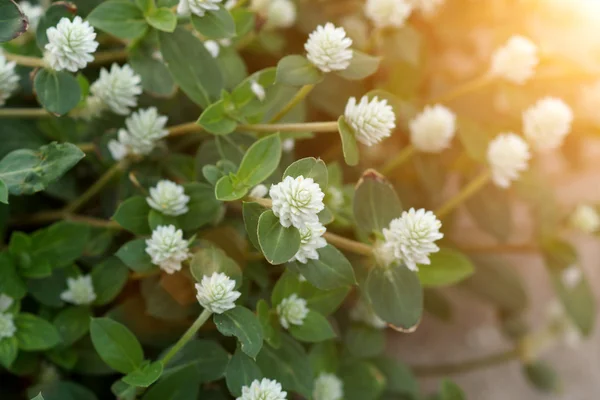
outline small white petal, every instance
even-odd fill
[[[596,209],[592,206],[585,204],[579,204],[569,218],[569,222],[572,227],[586,233],[591,234],[600,231],[600,215]]]
[[[350,98],[346,106],[344,116],[347,123],[354,131],[358,141],[368,146],[371,146],[380,142],[391,135],[392,130],[396,127],[395,122],[396,118],[392,107],[388,105],[387,100],[379,100],[377,96],[370,100],[367,96],[363,96],[358,104],[354,97]]]
[[[417,150],[430,153],[437,153],[449,147],[456,130],[456,116],[451,110],[441,105],[435,105],[433,106],[426,106],[424,110],[411,121],[409,125],[410,126],[411,142]]]
[[[365,15],[372,21],[374,25],[380,28],[389,27],[402,27],[410,15],[413,9],[412,1],[408,0],[367,0],[365,7]]]
[[[287,400],[287,392],[283,391],[281,384],[274,380],[270,380],[264,377],[262,380],[254,380],[249,387],[244,385],[242,388],[242,395],[235,400]]]
[[[309,310],[307,307],[307,301],[294,293],[281,301],[281,303],[277,305],[276,310],[281,324],[285,329],[289,329],[290,325],[302,325],[304,320],[308,314]]]
[[[207,40],[204,42],[204,46],[213,58],[217,58],[219,56],[220,52],[220,47],[218,43],[216,41],[212,40]]]
[[[183,186],[179,185],[174,182],[167,180],[160,180],[157,185],[149,190],[150,195],[147,199],[147,203],[154,209],[166,215],[175,216],[183,215],[189,211],[187,205],[190,199],[185,193]]]
[[[343,384],[341,379],[334,374],[325,373],[321,373],[316,379],[314,384],[313,395],[313,400],[342,400],[343,396]]]
[[[510,38],[505,45],[497,49],[492,56],[490,72],[493,76],[500,77],[516,84],[522,85],[534,75],[538,62],[537,48],[535,44],[528,39],[522,36],[515,35]]]
[[[228,310],[235,308],[235,301],[241,296],[241,292],[235,291],[235,281],[223,273],[214,272],[211,276],[203,276],[201,282],[195,285],[197,292],[197,299],[201,306],[213,313],[220,314]]]
[[[301,242],[299,250],[290,261],[297,261],[303,264],[307,263],[309,259],[318,260],[319,256],[317,250],[326,246],[327,244],[326,240],[322,237],[326,233],[326,229],[320,222],[316,222],[312,223],[307,223],[304,228],[299,229],[301,238]]]
[[[98,79],[91,85],[90,90],[91,94],[102,100],[114,113],[121,115],[128,115],[133,107],[137,107],[137,98],[142,92],[141,81],[141,77],[135,73],[131,67],[127,64],[120,66],[114,62],[111,67],[110,72],[106,69],[102,68]]]
[[[8,62],[5,57],[1,49],[0,50],[0,106],[4,105],[7,99],[13,95],[18,88],[19,84],[19,77],[15,70],[16,66],[16,62]]]
[[[283,151],[288,153],[293,151],[295,147],[295,140],[293,139],[285,139],[282,143],[282,149]]]
[[[268,194],[269,190],[265,185],[261,184],[260,184],[252,188],[252,189],[249,194],[250,197],[259,198],[263,198]]]
[[[214,11],[219,9],[219,5],[222,3],[222,0],[180,0],[178,4],[177,11],[178,15],[186,16],[191,13],[197,16],[202,17],[206,14],[207,11]]]
[[[351,49],[352,41],[346,34],[345,29],[336,26],[329,22],[322,26],[318,26],[310,35],[304,47],[307,52],[307,57],[310,62],[324,72],[338,71],[345,70],[350,64],[353,54]]]
[[[0,339],[13,337],[16,332],[16,327],[14,323],[13,315],[8,313],[0,313]]]
[[[299,229],[303,229],[307,224],[318,222],[318,213],[324,209],[324,204],[323,202],[324,194],[318,184],[311,178],[306,178],[299,176],[295,178],[288,176],[278,184],[271,186],[269,193],[272,200],[272,209],[275,215],[280,219],[280,223],[285,227],[293,226]]]
[[[548,97],[538,101],[532,106],[523,112],[523,131],[526,138],[534,149],[541,152],[555,149],[561,146],[565,138],[569,134],[573,118],[573,113],[570,107],[563,100],[556,98]]]
[[[366,300],[362,298],[356,302],[354,306],[350,311],[349,315],[352,320],[357,322],[361,322],[367,325],[376,329],[383,329],[387,327],[387,323],[377,316],[370,305],[366,301]]]
[[[98,47],[98,43],[95,39],[96,35],[93,28],[87,21],[83,21],[78,15],[72,21],[67,18],[62,18],[55,27],[48,28],[46,32],[48,42],[45,47],[48,56],[45,57],[51,68],[58,71],[63,70],[67,70],[71,72],[76,72],[81,69],[85,68],[88,63],[94,60],[93,54]]]
[[[67,285],[68,289],[60,294],[60,298],[64,301],[78,305],[86,305],[92,303],[96,298],[91,275],[83,275],[76,278],[67,278]]]
[[[519,136],[513,133],[506,133],[499,135],[491,141],[488,147],[487,156],[488,161],[492,174],[492,178],[495,184],[502,188],[506,188],[510,186],[512,181],[517,180],[521,172],[525,171],[528,167],[528,162],[531,157],[527,143]]]
[[[167,122],[167,117],[159,115],[156,108],[152,107],[147,109],[134,112],[125,122],[127,129],[120,129],[118,132],[118,140],[127,150],[127,154],[146,155],[150,153],[156,145],[157,141],[168,135],[168,130],[164,128]],[[117,146],[113,144],[113,148],[118,151]],[[116,155],[121,154],[117,151]]]
[[[170,274],[181,270],[182,266],[182,262],[186,260],[189,256],[188,248],[189,244],[183,237],[183,231],[177,229],[172,225],[166,226],[158,226],[152,233],[152,237],[146,240],[146,252],[151,258],[153,264],[158,265],[161,269]]]

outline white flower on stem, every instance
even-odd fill
[[[541,152],[555,149],[561,146],[565,137],[569,134],[573,118],[573,113],[570,107],[561,99],[549,97],[540,100],[523,112],[523,132],[533,149]]]
[[[269,193],[272,200],[272,209],[274,213],[280,220],[281,225],[285,227],[293,226],[299,229],[303,228],[308,224],[318,222],[318,213],[324,209],[324,205],[323,201],[324,195],[319,185],[311,178],[306,178],[299,176],[295,178],[288,176],[281,182],[271,186]]]
[[[62,18],[55,27],[48,28],[46,32],[48,42],[45,47],[46,52],[45,57],[50,67],[56,71],[65,70],[72,72],[76,72],[80,69],[85,68],[88,63],[94,60],[93,54],[98,47],[98,43],[95,39],[96,35],[93,28],[87,21],[83,21],[81,17],[77,16],[72,21],[67,18]]]
[[[28,30],[35,34],[39,22],[41,18],[45,12],[43,7],[39,5],[34,5],[27,1],[20,1],[19,6],[29,21],[29,25]]]
[[[328,22],[323,26],[319,26],[310,34],[308,39],[304,46],[307,53],[307,57],[309,61],[323,72],[339,71],[344,70],[348,67],[353,56],[351,47],[352,41],[346,34],[345,30],[341,27],[337,27],[332,23]]]
[[[523,84],[535,74],[535,69],[538,64],[537,46],[528,39],[522,36],[515,35],[510,38],[505,45],[497,49],[492,56],[491,63],[490,72],[493,76],[505,79],[519,85]]]
[[[228,310],[232,309],[236,307],[235,302],[242,294],[235,290],[235,281],[223,273],[214,272],[211,276],[203,276],[201,282],[194,285],[197,291],[197,299],[201,306],[213,313],[221,314]]]
[[[127,64],[120,66],[114,62],[111,67],[110,72],[106,68],[101,68],[99,78],[90,86],[90,93],[100,99],[115,113],[121,115],[128,115],[133,107],[134,109],[137,105],[137,98],[142,92],[141,81],[141,77],[135,73],[131,67]]]
[[[0,295],[0,312],[4,312],[8,310],[12,305],[14,303],[14,299],[11,297],[3,293],[1,294]]]
[[[561,281],[565,287],[569,289],[573,289],[582,281],[583,277],[583,273],[581,269],[578,265],[571,265],[561,271]]]
[[[244,385],[242,388],[242,395],[235,400],[287,400],[287,392],[283,391],[281,384],[274,380],[270,380],[264,377],[262,380],[254,380],[249,387]]]
[[[249,193],[250,198],[251,197],[258,198],[263,198],[268,194],[269,190],[265,185],[261,184],[258,184],[260,185],[256,185]]]
[[[184,239],[182,230],[176,228],[172,225],[166,226],[158,226],[152,233],[152,237],[146,240],[146,252],[151,258],[152,263],[159,266],[163,270],[169,274],[180,271],[182,267],[182,262],[186,260],[189,256],[188,246],[189,242]]]
[[[321,373],[316,379],[314,383],[313,394],[313,400],[342,400],[343,396],[343,384],[340,378],[334,374],[326,373]]]
[[[294,293],[288,297],[283,299],[279,305],[277,305],[276,310],[281,324],[285,329],[289,329],[290,325],[302,325],[304,320],[308,314],[309,310],[307,307],[307,301]]]
[[[414,6],[416,10],[420,11],[423,15],[428,17],[434,15],[440,7],[444,4],[445,0],[412,0]]]
[[[6,100],[17,90],[19,82],[19,77],[15,71],[16,63],[7,61],[0,48],[0,106],[4,105]]]
[[[393,108],[389,105],[385,99],[379,100],[377,96],[369,100],[368,96],[363,96],[358,104],[355,97],[350,98],[345,108],[344,118],[347,123],[354,131],[357,140],[367,146],[371,146],[380,142],[391,135],[392,130],[396,127],[395,123],[396,117]]]
[[[307,263],[308,259],[319,260],[319,255],[317,250],[326,246],[327,244],[326,240],[322,237],[326,231],[326,229],[321,223],[317,222],[315,223],[307,223],[305,227],[300,229],[301,242],[299,250],[290,261],[297,261],[303,264]]]
[[[290,0],[271,0],[268,8],[267,17],[267,27],[280,28],[288,28],[294,25],[297,15],[296,6],[294,2]]]
[[[377,28],[394,27],[398,28],[403,26],[413,10],[413,2],[410,0],[367,0],[365,7],[365,14],[373,23]]]
[[[14,318],[12,314],[8,313],[0,313],[0,339],[13,337],[16,332],[16,327],[14,323]]]
[[[67,278],[67,285],[68,289],[64,291],[60,294],[60,298],[64,301],[78,305],[86,305],[92,303],[96,298],[96,293],[95,293],[91,275],[83,275],[75,278]]]
[[[213,40],[207,40],[205,41],[204,42],[204,46],[213,58],[217,58],[219,56],[220,52],[220,44]]]
[[[174,216],[182,215],[188,212],[187,204],[191,198],[185,194],[184,187],[169,180],[162,180],[157,183],[157,185],[149,190],[150,195],[147,199],[147,203],[154,209],[165,215]]]
[[[265,88],[260,84],[256,81],[252,81],[251,84],[251,90],[253,93],[258,99],[258,100],[262,102],[265,99],[266,95]]]
[[[107,147],[110,153],[112,158],[116,161],[119,161],[125,158],[128,154],[128,150],[127,146],[123,144],[119,141],[114,139],[112,139],[107,143]]]
[[[426,106],[424,110],[418,115],[412,119],[409,125],[411,137],[411,142],[417,150],[430,153],[437,153],[449,147],[456,131],[456,115],[450,110],[442,105],[436,105],[432,106]]]
[[[585,204],[579,204],[570,216],[569,221],[570,226],[583,232],[590,234],[597,232],[600,228],[600,216],[598,212],[595,207]]]
[[[418,270],[417,264],[430,265],[429,255],[439,251],[439,247],[434,243],[445,235],[440,233],[441,223],[433,212],[422,209],[416,210],[412,207],[408,212],[404,211],[400,217],[391,221],[389,228],[384,228],[383,233],[385,240],[384,246],[391,248],[396,259],[402,262],[410,269],[414,271]]]
[[[528,145],[521,137],[513,133],[505,133],[499,135],[489,143],[487,154],[487,158],[491,171],[493,180],[496,185],[502,188],[508,188],[513,180],[518,179],[519,175],[528,168],[528,161],[531,157]]]
[[[167,136],[169,131],[164,128],[167,122],[167,117],[159,115],[155,106],[147,109],[135,112],[125,120],[126,129],[121,128],[118,132],[118,142],[127,149],[127,154],[143,155],[147,155],[154,149],[156,142],[162,138]],[[116,154],[120,156],[120,150],[119,146],[109,144],[109,148],[116,150]],[[111,150],[114,158],[115,153]]]
[[[351,320],[357,322],[361,322],[367,325],[376,329],[383,329],[387,327],[387,323],[377,316],[370,305],[362,298],[354,304],[354,305],[349,314]]]
[[[190,15],[190,13],[203,18],[207,11],[214,11],[219,9],[219,6],[222,2],[222,0],[179,0],[177,8],[177,12],[179,15],[186,16]]]

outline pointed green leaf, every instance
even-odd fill
[[[91,321],[90,328],[90,332],[93,345],[102,360],[116,371],[127,374],[139,368],[143,360],[143,351],[139,342],[133,333],[125,326],[109,318],[96,318]]]
[[[279,134],[274,134],[263,138],[252,144],[245,154],[242,160],[239,168],[237,172],[237,178],[246,185],[252,187],[258,185],[269,177],[277,168],[279,164],[281,156],[281,142]]]
[[[278,62],[277,69],[276,82],[292,86],[301,86],[315,84],[323,80],[324,74],[304,57],[299,55],[290,55],[283,58]]]
[[[359,160],[359,151],[358,146],[353,129],[348,125],[343,115],[338,118],[338,127],[342,144],[342,147],[345,163],[350,166],[354,166],[358,164]]]
[[[155,8],[149,12],[146,16],[146,20],[148,24],[157,29],[161,31],[168,32],[172,32],[175,30],[177,23],[177,16],[168,8]]]
[[[259,204],[254,202],[243,202],[243,217],[248,238],[254,247],[258,250],[260,250],[260,245],[258,239],[258,222],[260,217],[267,209]]]
[[[279,218],[275,216],[273,212],[270,210],[265,212],[259,217],[258,228],[258,240],[262,251],[269,263],[276,265],[284,263],[288,261],[296,254],[299,249],[301,241],[300,232],[292,226],[286,228],[281,225]]]
[[[16,335],[19,349],[27,351],[32,351],[47,350],[59,344],[61,340],[59,333],[51,323],[35,315],[26,313],[20,313],[15,317]]]
[[[126,284],[129,277],[129,271],[126,265],[116,257],[110,257],[92,269],[91,275],[96,297],[93,305],[104,305],[109,303],[116,298]]]
[[[161,381],[169,376],[177,374],[185,370],[193,370],[197,375],[196,384],[218,380],[224,376],[229,359],[229,354],[217,343],[213,341],[196,339],[189,342],[165,365],[163,375]]]
[[[238,347],[228,364],[225,375],[227,387],[232,395],[237,396],[241,396],[241,388],[245,386],[249,387],[254,380],[259,380],[263,378],[263,375],[255,361],[245,354]]]
[[[263,343],[263,338],[262,327],[254,314],[248,309],[242,306],[238,306],[233,309],[229,310],[222,314],[215,314],[213,319],[216,326],[220,333],[226,336],[233,336],[237,337],[241,345],[241,350],[250,357],[254,359],[257,355],[262,347]]]
[[[289,329],[290,334],[299,341],[314,343],[325,341],[337,337],[327,318],[315,311],[311,310],[310,309],[305,319],[303,320],[302,325],[291,325]]]
[[[17,356],[18,352],[18,343],[17,339],[14,335],[13,337],[5,337],[0,340],[0,364],[5,368],[9,368],[15,360]]]
[[[381,61],[381,57],[376,57],[353,49],[353,56],[348,67],[341,71],[336,72],[336,74],[345,79],[350,80],[362,80],[375,73],[378,69]]]
[[[116,256],[132,270],[139,273],[148,272],[156,269],[159,267],[151,263],[151,257],[146,252],[146,239],[136,239],[124,244],[115,254]]]
[[[236,288],[240,287],[242,283],[242,272],[236,261],[231,258],[221,249],[215,246],[211,245],[196,252],[190,262],[190,271],[195,279],[200,282],[204,276],[210,276],[216,272],[225,274],[236,281]]]
[[[328,185],[328,174],[327,167],[321,159],[317,159],[313,157],[308,157],[296,161],[289,165],[283,174],[283,178],[290,176],[295,178],[302,175],[305,178],[312,178],[320,187],[322,191],[325,191]]]
[[[128,374],[122,378],[123,382],[133,386],[140,387],[148,387],[159,379],[163,371],[163,365],[161,361],[157,361],[145,365],[140,368],[133,371]]]
[[[344,400],[377,400],[385,388],[386,380],[384,375],[371,363],[361,361],[343,364],[339,370],[338,374],[342,380],[344,389]]]
[[[87,18],[90,24],[99,29],[122,39],[135,39],[145,34],[148,28],[148,24],[144,18],[143,12],[132,2],[125,0],[109,0],[102,3],[91,12]]]
[[[227,108],[228,104],[225,100],[221,99],[205,108],[198,120],[197,123],[208,132],[217,135],[226,135],[234,132],[237,127],[237,121],[229,116]]]
[[[323,290],[330,290],[345,286],[350,286],[356,284],[355,274],[351,264],[343,254],[333,246],[328,244],[325,248],[318,249],[319,259],[316,260],[310,259],[304,264],[297,262],[291,262],[288,264],[292,269],[301,274],[312,284],[316,287]]]
[[[466,400],[466,396],[457,384],[447,379],[442,380],[442,385],[440,393],[440,400]]]
[[[92,314],[89,308],[84,306],[79,306],[77,307],[69,307],[62,310],[54,317],[53,324],[60,335],[62,340],[61,345],[63,347],[68,347],[83,337],[88,331]]]
[[[201,17],[194,15],[191,18],[192,24],[196,30],[208,39],[218,39],[231,38],[236,35],[236,24],[231,14],[225,7],[221,6],[218,10],[211,10]]]
[[[148,223],[148,214],[150,211],[150,207],[144,197],[140,196],[133,196],[121,203],[117,209],[112,219],[119,223],[125,229],[137,235],[147,235],[151,233]]]
[[[215,196],[217,200],[224,201],[233,201],[238,200],[244,197],[248,192],[249,186],[239,182],[233,182],[231,176],[224,176],[218,180],[215,189]]]
[[[430,255],[430,265],[423,265],[419,267],[418,275],[422,285],[425,287],[432,287],[447,286],[455,284],[471,276],[474,272],[474,268],[471,260],[457,250],[447,248],[443,248],[437,252]]]

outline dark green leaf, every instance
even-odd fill
[[[67,113],[78,105],[81,99],[81,89],[76,78],[68,72],[64,71],[54,71],[46,69],[42,69],[36,73],[34,81],[34,90],[41,105],[48,111],[59,116]]]
[[[195,230],[213,221],[221,208],[221,203],[215,197],[214,190],[209,184],[194,182],[184,184],[185,193],[191,198],[188,204],[188,213],[177,217],[177,225],[185,231]]]
[[[354,166],[358,164],[359,160],[359,153],[358,146],[353,129],[348,125],[343,115],[338,118],[338,127],[342,144],[342,147],[345,163],[350,166]]]
[[[27,282],[27,288],[30,294],[40,303],[46,306],[57,308],[62,307],[65,303],[60,299],[60,294],[67,289],[66,281],[68,268],[59,268],[57,269],[53,269],[51,276],[38,279],[29,279]]]
[[[262,372],[254,360],[253,360],[238,348],[229,362],[225,373],[227,386],[231,394],[235,396],[241,396],[241,389],[244,385],[249,387],[254,380],[260,380],[263,376]]]
[[[222,314],[218,314],[214,315],[214,322],[220,333],[226,336],[233,336],[237,337],[241,345],[241,350],[250,357],[254,359],[257,355],[262,347],[263,343],[263,338],[262,327],[254,314],[248,309],[242,306],[238,306],[233,309],[229,310]]]
[[[244,156],[237,172],[237,178],[246,185],[251,187],[260,184],[274,172],[279,164],[281,156],[281,141],[278,133],[263,138],[252,144]]]
[[[207,131],[215,135],[226,135],[234,132],[237,127],[237,121],[229,116],[228,106],[234,106],[225,100],[221,99],[207,107],[202,113],[198,119],[197,124],[204,128]]]
[[[353,324],[348,329],[344,339],[349,352],[354,356],[360,358],[373,357],[381,354],[385,347],[385,334],[384,330],[375,328],[361,324]]]
[[[96,296],[96,300],[94,301],[94,305],[104,305],[110,303],[121,291],[127,282],[129,275],[129,271],[126,265],[117,258],[115,257],[111,257],[93,268],[91,275]]]
[[[9,41],[25,33],[29,25],[27,17],[23,13],[18,6],[17,3],[11,0],[0,0],[0,43]]]
[[[542,392],[551,394],[552,393],[557,394],[561,392],[561,383],[559,377],[554,369],[548,364],[542,361],[535,361],[523,366],[523,371],[528,380],[534,387]]]
[[[18,343],[17,339],[14,335],[13,337],[5,337],[0,340],[0,364],[5,368],[9,368],[12,364],[16,358],[18,353]]]
[[[143,273],[159,268],[151,262],[151,257],[145,252],[146,246],[145,239],[136,239],[126,243],[119,249],[115,255],[131,269],[136,272]]]
[[[90,320],[92,316],[90,308],[81,306],[83,307],[71,307],[61,310],[56,316],[53,321],[55,327],[62,339],[61,347],[68,347],[83,337],[89,331]]]
[[[238,200],[244,197],[247,193],[249,189],[249,186],[239,182],[233,182],[231,176],[224,176],[218,180],[215,189],[215,196],[217,200],[224,201],[233,201]]]
[[[0,269],[0,293],[3,293],[15,299],[19,300],[25,296],[27,292],[27,289],[24,282],[19,276],[13,263],[10,256],[5,251],[0,254],[0,265],[2,266]]]
[[[275,216],[273,212],[270,210],[265,212],[259,217],[258,228],[258,240],[262,251],[268,262],[275,265],[284,263],[290,260],[297,252],[300,246],[301,239],[299,230],[291,226],[286,228],[280,224],[279,218]]]
[[[402,395],[407,395],[411,398],[418,398],[419,388],[416,378],[408,366],[395,358],[380,357],[371,361],[383,374],[386,378],[386,391]]]
[[[172,32],[175,30],[177,23],[177,17],[170,9],[166,8],[155,8],[149,12],[146,16],[146,20],[148,24],[157,29],[166,32]]]
[[[77,259],[82,256],[90,235],[90,228],[88,225],[66,221],[62,221],[54,224],[47,228],[35,232],[32,236],[32,251],[31,255],[32,259],[32,263],[41,263],[45,262],[50,263],[52,268],[57,268],[70,265]]]
[[[192,340],[185,345],[169,362],[164,368],[163,379],[186,369],[193,369],[198,375],[197,384],[217,380],[223,377],[229,360],[229,355],[218,343],[206,340]]]
[[[144,197],[140,196],[133,196],[121,203],[117,209],[112,219],[119,223],[125,229],[137,235],[147,235],[151,233],[148,223],[148,214],[150,211],[150,207]]]
[[[135,39],[142,36],[146,33],[148,26],[144,18],[143,12],[132,2],[125,0],[110,0],[102,3],[97,7],[88,15],[87,20],[95,27],[106,32],[123,39]]]
[[[345,286],[350,286],[356,284],[356,280],[352,266],[345,256],[333,246],[329,245],[318,250],[319,258],[318,260],[309,259],[306,264],[294,262],[287,264],[297,272],[301,274],[312,284],[318,288],[324,290],[330,290]]]
[[[159,379],[163,371],[163,365],[161,361],[157,361],[145,365],[140,368],[133,371],[128,374],[122,378],[123,382],[133,386],[140,387],[148,387]]]
[[[8,199],[9,191],[7,186],[5,182],[0,179],[0,203],[8,204]]]
[[[257,316],[262,327],[263,335],[266,342],[273,348],[278,348],[281,343],[281,331],[279,322],[275,313],[272,313],[266,301],[262,299],[256,305]]]
[[[277,83],[280,83],[293,86],[301,86],[319,83],[323,78],[323,73],[315,66],[304,57],[299,55],[290,55],[283,58],[278,62],[276,79]]]
[[[209,10],[204,16],[200,17],[192,14],[191,21],[195,29],[208,39],[216,39],[231,38],[235,36],[236,32],[236,25],[232,16],[225,7],[221,6],[218,10]]]
[[[466,396],[460,387],[450,380],[444,379],[442,383],[440,394],[440,400],[466,400]]]
[[[291,325],[289,329],[291,335],[298,340],[305,342],[313,343],[325,341],[336,337],[336,335],[327,319],[322,315],[315,311],[309,309],[309,312],[301,325]]]
[[[353,50],[353,55],[349,67],[343,70],[335,72],[344,79],[353,80],[362,80],[375,73],[378,69],[380,64],[381,58],[369,55],[365,53],[355,50]]]
[[[314,157],[307,157],[294,162],[284,171],[283,178],[290,176],[295,178],[302,175],[305,178],[312,178],[320,187],[322,191],[325,191],[328,185],[328,174],[327,167],[323,161],[319,159],[315,159]]]
[[[199,398],[200,383],[199,378],[200,373],[192,367],[183,369],[178,372],[162,378],[147,391],[142,398],[144,400],[195,400]]]
[[[123,325],[115,321],[108,318],[96,318],[91,320],[90,329],[91,337],[94,347],[102,360],[111,367],[121,373],[127,374],[139,368],[143,360],[143,352],[142,347],[133,333]]]
[[[26,313],[21,313],[16,316],[14,320],[16,328],[16,337],[18,341],[18,345],[19,349],[27,351],[36,351],[49,349],[60,343],[61,339],[59,333],[51,323],[37,316]]]
[[[430,255],[430,265],[423,265],[419,267],[418,275],[422,285],[425,287],[433,287],[453,285],[471,276],[474,272],[474,268],[469,258],[457,251],[449,248],[441,248],[439,252]]]
[[[309,355],[310,361],[316,376],[318,376],[322,373],[336,373],[339,367],[339,352],[337,346],[337,342],[333,340],[328,341],[315,344],[311,347]]]
[[[190,263],[190,271],[195,279],[199,282],[202,280],[203,276],[210,276],[216,272],[225,274],[236,281],[236,288],[240,288],[242,281],[242,272],[236,261],[229,257],[224,251],[217,247],[211,245],[207,248],[203,248],[195,253]]]
[[[144,92],[157,96],[168,97],[174,95],[176,88],[175,84],[164,62],[156,59],[152,56],[152,49],[147,48],[141,49],[137,47],[129,51],[129,64],[138,75],[140,75]]]
[[[245,225],[248,238],[254,247],[258,250],[260,250],[260,245],[258,239],[258,222],[261,214],[266,211],[266,208],[257,203],[253,202],[243,202],[243,217]]]
[[[36,393],[39,392],[43,393],[43,400],[97,400],[96,394],[84,386],[73,382],[58,380],[55,381],[50,383],[40,385],[33,388]]]
[[[355,362],[342,365],[339,371],[339,375],[343,382],[344,396],[344,400],[374,400],[379,398],[385,387],[386,381],[385,377],[373,364],[361,361],[362,362]]]

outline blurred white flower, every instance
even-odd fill
[[[308,314],[309,310],[307,307],[307,301],[294,293],[288,297],[283,299],[280,304],[277,305],[276,310],[281,324],[285,329],[289,329],[290,325],[302,325],[304,320]]]
[[[343,384],[341,379],[334,374],[326,373],[321,373],[316,379],[314,383],[313,396],[313,400],[342,400],[343,396]]]
[[[389,228],[384,228],[383,233],[385,240],[384,246],[388,246],[393,250],[395,258],[403,263],[410,269],[414,271],[418,270],[417,264],[430,265],[429,255],[439,251],[439,247],[434,243],[445,235],[440,233],[441,223],[433,212],[422,209],[416,210],[412,207],[408,212],[404,211],[400,217],[391,221]]]
[[[561,271],[561,281],[565,287],[569,289],[573,289],[582,281],[583,277],[583,273],[581,269],[578,265],[571,265]]]
[[[91,303],[96,299],[96,295],[93,284],[91,275],[83,275],[75,278],[67,278],[67,285],[68,289],[64,291],[60,294],[60,297],[63,301],[78,305],[86,305]]]
[[[308,259],[319,260],[319,255],[317,250],[326,246],[327,244],[326,240],[322,237],[326,231],[326,229],[319,221],[314,223],[307,223],[304,228],[299,229],[301,238],[301,242],[299,250],[290,261],[297,261],[303,264],[307,263]]]
[[[226,274],[214,272],[211,276],[203,276],[201,282],[194,285],[197,291],[197,299],[201,306],[212,313],[221,314],[228,310],[232,309],[236,307],[235,302],[242,294],[235,290],[235,280],[229,278]]]
[[[295,3],[290,0],[271,0],[268,7],[267,16],[267,28],[288,28],[294,25],[296,20],[297,12]]]
[[[456,131],[456,117],[454,113],[443,105],[435,105],[433,106],[426,106],[422,112],[410,121],[409,128],[410,126],[411,142],[417,150],[430,153],[437,153],[449,147]]]
[[[46,52],[45,58],[51,68],[57,71],[64,70],[75,72],[86,67],[88,63],[94,60],[93,54],[98,47],[98,43],[95,39],[96,35],[92,26],[86,21],[84,22],[81,17],[77,16],[72,21],[67,18],[62,18],[55,27],[48,28],[46,32],[48,38],[48,42],[45,47]]]
[[[251,90],[258,99],[262,102],[265,98],[266,95],[265,88],[256,81],[252,81],[251,84]]]
[[[365,14],[373,23],[377,28],[394,27],[398,28],[403,26],[413,10],[413,0],[367,0],[365,7]]]
[[[20,1],[19,6],[29,21],[29,25],[28,30],[34,34],[36,32],[38,24],[41,18],[45,12],[43,7],[36,4],[32,4],[28,1]]]
[[[125,158],[128,154],[128,147],[120,142],[119,140],[112,139],[107,143],[107,147],[110,153],[112,158],[117,161],[119,161]]]
[[[444,4],[445,0],[412,0],[412,3],[415,9],[419,11],[427,17],[434,15],[443,4]]]
[[[358,104],[355,97],[350,98],[345,108],[344,118],[347,123],[354,131],[357,140],[365,145],[370,146],[378,143],[387,137],[391,136],[391,132],[395,127],[395,116],[393,108],[389,105],[385,99],[379,100],[377,96],[369,100],[368,96],[363,96]]]
[[[293,226],[299,229],[304,228],[307,224],[318,222],[318,213],[324,209],[324,205],[323,201],[324,195],[319,185],[311,178],[306,178],[299,176],[295,178],[288,176],[281,182],[271,186],[269,193],[272,200],[272,209],[274,213],[280,220],[281,225],[285,227]]]
[[[583,232],[590,234],[598,232],[600,228],[600,216],[596,208],[590,205],[584,204],[579,204],[575,209],[569,218],[569,222],[570,226]]]
[[[533,149],[541,152],[555,149],[561,146],[565,137],[569,134],[573,118],[573,113],[570,107],[561,99],[551,97],[547,97],[538,101],[532,106],[523,112],[523,132]]]
[[[346,34],[344,29],[329,22],[323,26],[319,26],[310,34],[308,39],[304,46],[307,53],[307,57],[309,61],[323,72],[327,72],[345,70],[350,64],[353,54],[351,47],[352,41]]]
[[[248,388],[248,386],[242,386],[242,395],[235,400],[287,400],[287,392],[282,391],[282,386],[277,381],[264,378],[260,381],[255,379]]]
[[[3,293],[1,294],[0,295],[0,312],[4,312],[10,308],[14,302],[13,298]]]
[[[344,197],[342,190],[332,185],[329,185],[326,190],[326,194],[325,201],[330,209],[337,210],[341,209],[344,205],[345,202]]]
[[[168,130],[164,129],[168,117],[159,115],[155,106],[147,109],[135,112],[125,121],[126,129],[121,128],[118,132],[118,140],[127,150],[127,154],[146,155],[150,153],[154,148],[158,140],[168,135]],[[117,150],[117,144],[108,145],[112,147],[113,158],[117,159],[113,150]],[[117,154],[123,149],[118,149]]]
[[[162,180],[157,183],[157,185],[149,190],[150,195],[147,199],[147,203],[154,209],[165,215],[174,216],[182,215],[188,212],[187,204],[191,198],[185,194],[184,187],[169,180]]]
[[[537,48],[535,44],[528,39],[522,36],[515,35],[510,38],[505,45],[497,49],[492,56],[491,63],[490,72],[493,76],[505,79],[519,85],[523,84],[534,75],[538,62]]]
[[[80,118],[89,121],[100,116],[107,106],[99,97],[93,95],[86,98],[84,105],[76,108],[70,112],[69,111],[69,116],[73,118]]]
[[[528,161],[531,157],[527,143],[519,136],[513,133],[505,133],[499,135],[490,142],[487,153],[487,158],[491,171],[493,180],[496,185],[502,188],[508,188],[513,180],[517,180],[521,172],[525,171],[528,167]]]
[[[577,348],[582,341],[582,336],[578,329],[573,322],[570,316],[566,312],[562,303],[557,299],[553,299],[549,304],[547,312],[548,322],[549,326],[553,332],[559,336],[565,344],[571,348]]]
[[[284,139],[282,143],[282,149],[284,152],[288,152],[288,153],[293,151],[295,147],[295,140],[293,139]]]
[[[212,40],[208,40],[204,41],[204,46],[213,58],[217,58],[219,56],[220,52],[220,46],[216,41]]]
[[[366,301],[364,298],[360,298],[354,305],[350,311],[349,315],[350,319],[356,322],[360,322],[365,324],[376,329],[383,329],[387,327],[387,323],[377,316],[370,305]]]
[[[224,6],[227,10],[231,10],[232,9],[238,4],[238,0],[227,0]]]
[[[109,72],[106,68],[101,68],[99,78],[90,86],[90,93],[100,99],[115,113],[121,115],[128,115],[133,107],[137,107],[137,98],[142,92],[141,81],[141,77],[135,73],[131,67],[127,64],[123,65],[122,67],[115,63],[113,63]]]
[[[189,242],[184,239],[182,230],[176,228],[172,225],[166,226],[158,226],[152,233],[152,237],[146,240],[146,252],[151,258],[153,264],[158,265],[161,269],[170,274],[181,270],[182,266],[182,262],[186,260],[189,256],[188,246]]]
[[[16,62],[8,62],[5,57],[1,49],[0,50],[0,106],[4,105],[6,101],[17,89],[19,85],[19,77],[15,70],[16,66]]]
[[[0,339],[13,337],[16,332],[16,327],[13,319],[13,315],[9,313],[0,313]]]
[[[251,197],[258,198],[263,198],[268,194],[269,190],[264,184],[258,184],[260,185],[256,185],[249,193],[250,198]]]
[[[190,15],[190,13],[203,18],[207,11],[214,11],[219,9],[219,6],[222,2],[222,0],[179,0],[177,8],[177,12],[179,15],[186,16]]]

